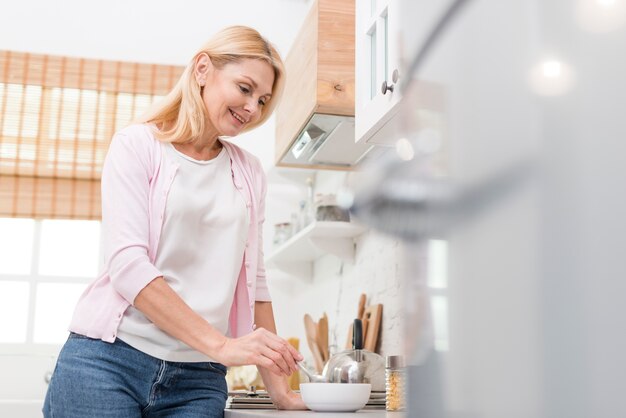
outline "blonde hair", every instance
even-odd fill
[[[261,116],[259,120],[245,127],[243,131],[248,131],[264,123],[272,113],[279,101],[284,87],[285,77],[284,66],[280,56],[274,47],[254,29],[244,26],[231,26],[220,31],[211,38],[194,56],[187,66],[174,88],[162,99],[136,121],[140,123],[154,123],[160,128],[156,135],[160,140],[170,142],[193,141],[200,137],[204,131],[207,117],[207,111],[201,96],[201,88],[194,76],[194,71],[197,59],[200,54],[206,53],[215,67],[219,69],[229,63],[235,63],[245,59],[256,59],[264,61],[271,65],[274,71],[274,80],[271,99],[261,109]]]

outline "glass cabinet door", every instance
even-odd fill
[[[401,61],[400,40],[398,20],[398,0],[356,0],[356,109],[356,142],[362,141],[381,144],[394,144],[396,139],[394,132],[380,131],[396,113],[400,97],[397,85],[401,71]]]

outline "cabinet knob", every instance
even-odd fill
[[[394,88],[394,84],[388,85],[386,80],[382,82],[381,91],[384,96],[388,91],[389,91],[393,92]]]
[[[388,91],[393,92],[395,83],[397,83],[399,78],[399,73],[397,69],[395,69],[392,74],[392,80],[394,84],[392,84],[388,85],[386,80],[382,82],[381,91],[384,96]]]
[[[399,74],[398,69],[394,69],[393,73],[392,74],[392,80],[394,84],[397,83],[399,78]]]

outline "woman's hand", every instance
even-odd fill
[[[302,355],[295,350],[287,341],[279,337],[275,334],[263,328],[257,328],[255,331],[242,337],[236,338],[227,338],[214,355],[215,360],[227,366],[231,366],[248,365],[252,364],[266,369],[279,376],[288,376],[297,370],[296,362],[303,359]]]
[[[271,394],[272,401],[278,409],[289,410],[303,410],[307,408],[302,400],[301,395],[296,393],[292,391],[289,391],[281,396]]]

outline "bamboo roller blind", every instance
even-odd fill
[[[148,108],[152,102],[169,92],[182,73],[184,67],[98,60],[45,55],[0,50],[0,217],[58,218],[75,219],[100,219],[100,178],[103,161],[112,135]]]

